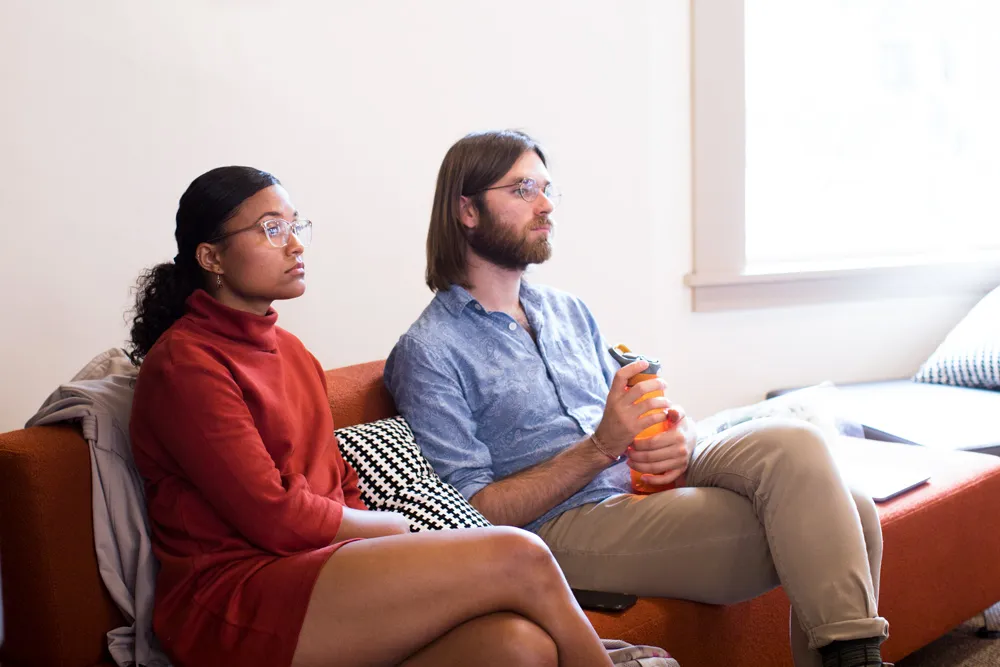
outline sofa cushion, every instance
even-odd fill
[[[1000,392],[980,389],[914,382],[906,379],[898,380],[839,385],[852,418],[864,425],[867,439],[894,441],[940,449],[953,449],[1000,455],[1000,424],[995,417],[1000,414]]]
[[[952,330],[945,339],[920,368],[913,379],[919,382],[935,383],[994,390],[1000,389],[1000,287],[997,287],[979,302]]]
[[[837,385],[839,396],[837,404],[847,422],[859,424],[863,429],[863,437],[868,439],[921,445],[937,449],[953,449],[1000,455],[1000,425],[992,415],[1000,414],[1000,391],[914,382],[911,378]],[[793,390],[781,389],[768,392],[768,398],[783,395]]]
[[[409,520],[413,531],[455,528],[484,527],[491,525],[456,489],[439,478],[422,454],[406,421],[400,416],[338,429],[336,433],[343,457],[357,471],[362,499],[369,509],[399,512]]]

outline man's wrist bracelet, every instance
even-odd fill
[[[614,463],[619,462],[625,458],[624,454],[618,456],[614,456],[609,452],[604,444],[597,438],[596,433],[592,433],[589,437],[598,451],[609,459]]]

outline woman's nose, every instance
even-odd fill
[[[294,257],[303,254],[305,247],[294,234],[290,233],[288,242],[286,245],[286,252]]]

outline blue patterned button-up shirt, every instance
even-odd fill
[[[590,311],[581,300],[563,292],[521,281],[520,300],[538,342],[507,313],[486,311],[464,288],[456,286],[438,294],[392,350],[385,367],[384,379],[399,411],[407,419],[422,450],[440,476],[469,498],[491,483],[549,459],[592,432],[600,421],[611,381],[617,369]],[[573,496],[524,527],[532,531],[567,510],[629,491],[627,465],[620,463],[607,468]]]

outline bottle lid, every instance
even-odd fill
[[[632,351],[625,345],[620,344],[609,348],[609,352],[614,359],[623,367],[636,361],[643,360],[647,361],[649,366],[643,373],[650,374],[658,374],[661,367],[661,363],[658,359],[637,353]]]

